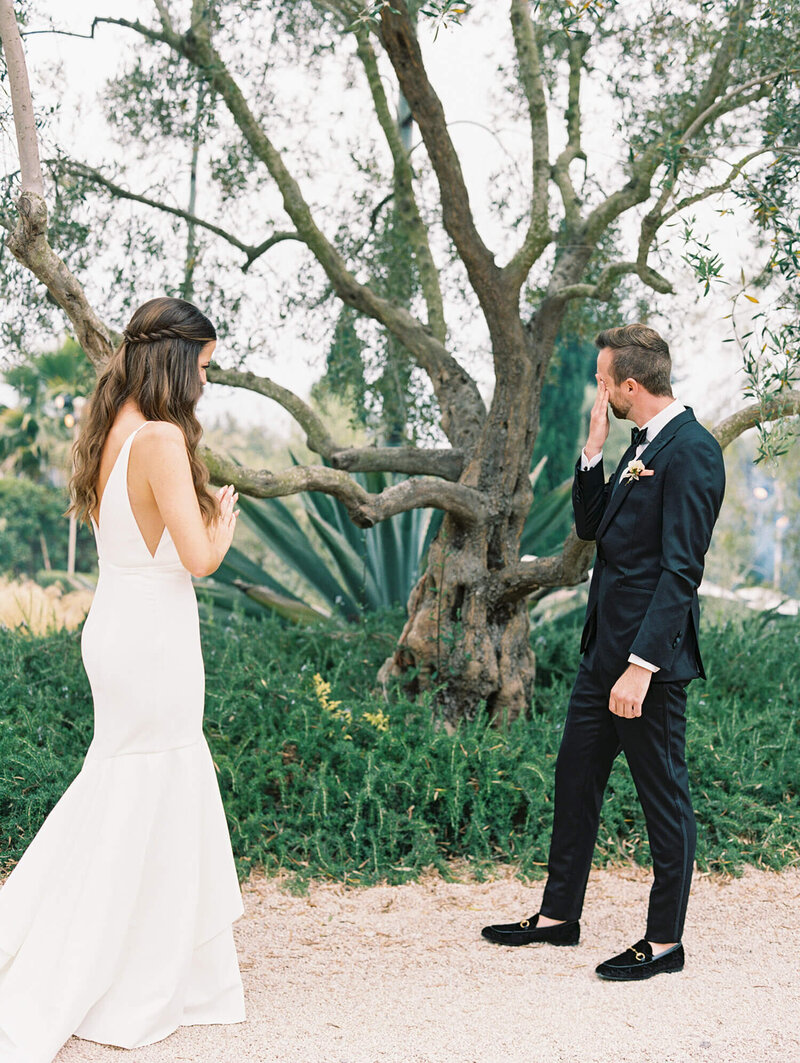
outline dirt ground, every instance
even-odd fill
[[[249,1011],[245,1024],[183,1028],[160,1043],[130,1052],[71,1038],[56,1063],[187,1063],[524,1063],[800,1063],[800,868],[777,874],[750,869],[738,880],[695,875],[684,942],[688,960],[683,973],[662,975],[642,983],[613,984],[598,980],[593,967],[638,939],[643,931],[649,876],[639,868],[595,871],[590,881],[578,948],[535,945],[514,949],[495,946],[479,937],[483,924],[520,919],[537,911],[542,885],[526,886],[508,873],[492,882],[447,882],[433,875],[413,884],[353,889],[314,883],[306,897],[293,896],[276,880],[255,876],[243,886],[246,914],[234,927]]]

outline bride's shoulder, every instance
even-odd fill
[[[179,442],[185,445],[185,436],[180,426],[172,422],[166,421],[151,420],[144,424],[141,431],[137,433],[136,439],[146,444],[154,444]]]
[[[184,453],[186,448],[186,441],[182,429],[175,423],[164,421],[148,421],[137,434],[134,440],[134,445],[138,451],[145,459],[174,456],[178,452]]]

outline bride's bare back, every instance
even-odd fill
[[[98,504],[92,516],[99,528],[99,514],[105,488],[125,440],[140,426],[146,425],[133,439],[128,463],[127,490],[132,513],[149,553],[154,557],[167,527],[183,565],[195,576],[205,576],[216,570],[230,544],[235,526],[237,494],[229,484],[219,491],[220,519],[210,526],[205,524],[196,496],[183,434],[178,425],[160,421],[147,422],[135,404],[131,402],[122,407],[104,445],[98,481]]]

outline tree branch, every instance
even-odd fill
[[[435,475],[451,481],[457,481],[464,466],[464,455],[462,451],[448,448],[423,449],[414,447],[350,447],[337,444],[315,411],[298,396],[269,379],[244,371],[220,368],[212,365],[206,372],[211,383],[242,388],[259,393],[275,401],[289,412],[306,433],[306,442],[309,449],[327,459],[336,469],[365,472],[372,471],[396,472],[414,475]]]
[[[24,52],[12,0],[0,0],[0,38],[5,56],[11,93],[13,116],[20,163],[22,188],[43,198],[44,192],[42,172],[40,162],[34,112]]]
[[[368,472],[391,472],[409,475],[425,475],[436,476],[447,481],[458,482],[465,464],[464,452],[455,448],[434,448],[365,446],[361,447],[338,448],[326,456],[335,468],[349,471]]]
[[[659,226],[665,223],[682,211],[698,202],[728,190],[747,165],[757,157],[772,152],[781,153],[777,147],[764,147],[749,153],[735,163],[730,163],[719,159],[732,168],[726,179],[718,184],[712,186],[708,186],[700,192],[687,196],[680,200],[661,217]]]
[[[377,117],[388,143],[394,164],[394,192],[396,209],[413,249],[428,313],[428,325],[433,335],[443,344],[446,340],[446,328],[439,274],[434,262],[428,238],[428,233],[420,215],[413,187],[413,172],[395,120],[391,114],[378,67],[377,59],[368,34],[361,29],[357,34],[358,54],[365,71]]]
[[[730,15],[721,43],[714,56],[710,73],[693,104],[687,111],[680,125],[692,131],[691,136],[706,124],[704,114],[715,106],[715,102],[726,89],[730,75],[730,68],[744,36],[744,27],[752,12],[755,0],[740,0]],[[701,120],[697,128],[693,128],[697,120]]]
[[[750,15],[755,0],[740,0],[729,19],[720,44],[715,53],[710,73],[691,106],[687,108],[672,130],[663,130],[651,139],[650,143],[631,164],[631,176],[626,184],[612,193],[589,213],[577,235],[571,241],[572,250],[562,256],[553,272],[548,297],[577,284],[602,234],[621,214],[650,197],[652,179],[663,160],[664,135],[675,136],[679,142],[690,132],[693,137],[713,118],[743,104],[742,86],[720,99],[730,75],[730,67],[740,43],[743,25]],[[680,168],[680,163],[664,180],[658,201],[644,222],[637,259],[637,274],[657,291],[671,291],[671,285],[646,264],[646,255],[656,231],[650,231],[654,219],[668,199]]]
[[[642,266],[637,262],[619,262],[609,264],[601,272],[596,282],[569,285],[549,293],[548,299],[567,301],[578,298],[589,298],[600,301],[608,301],[613,293],[615,282],[623,275],[638,274],[643,283],[660,293],[669,294],[673,292],[671,283],[646,264]]]
[[[90,306],[82,287],[63,262],[53,251],[47,239],[47,209],[43,194],[43,186],[33,105],[21,39],[11,0],[0,0],[0,38],[7,63],[15,126],[20,153],[20,167],[22,192],[17,203],[18,221],[5,241],[15,257],[46,285],[51,294],[68,315],[74,327],[79,342],[95,365],[101,365],[112,351],[110,332]]]
[[[522,245],[504,269],[504,274],[518,292],[533,264],[552,240],[552,235],[549,222],[548,196],[550,172],[547,108],[536,28],[531,18],[529,0],[511,0],[511,21],[520,76],[528,104],[532,152],[532,189],[529,227]],[[572,103],[572,77],[570,83],[570,103]]]
[[[99,369],[114,350],[111,333],[89,304],[83,288],[65,264],[51,248],[47,239],[47,207],[44,199],[35,193],[23,191],[17,203],[18,221],[14,230],[6,239],[7,245],[18,260],[32,272],[46,287],[55,300],[67,314],[80,344],[95,367]]]
[[[754,0],[740,0],[731,14],[721,42],[715,53],[710,73],[692,105],[687,110],[677,125],[676,132],[683,130],[680,134],[680,141],[697,134],[715,117],[724,112],[723,106],[728,97],[723,96],[730,74],[730,66],[739,48],[743,32],[743,27],[752,12]],[[645,169],[645,173],[652,165],[651,179],[659,160],[650,149],[649,164]],[[735,98],[743,87],[730,94]],[[729,106],[728,110],[736,108]]]
[[[672,196],[679,177],[689,153],[683,145],[688,138],[701,130],[704,124],[713,119],[763,97],[766,93],[763,85],[755,92],[745,96],[740,95],[742,89],[751,87],[752,82],[729,93],[695,120],[690,129],[680,138],[681,152],[674,163],[671,172],[665,176],[658,199],[642,220],[637,255],[637,272],[648,271],[647,259],[657,232],[669,219],[688,206],[729,188],[746,164],[759,155],[772,150],[768,147],[760,149],[749,154],[734,168],[726,181],[716,186],[710,186],[693,196],[686,197],[666,213],[661,213]],[[774,79],[764,78],[763,83]]]
[[[192,27],[195,27],[204,20],[210,6],[208,0],[192,0],[192,4],[190,21]]]
[[[762,403],[755,403],[736,412],[723,420],[711,430],[720,445],[724,449],[741,434],[759,424],[781,418],[800,414],[800,390],[786,390]]]
[[[125,28],[132,29],[154,42],[170,44],[170,38],[163,32],[151,27],[146,26],[137,19],[132,21],[124,18],[98,17],[94,17],[92,24],[90,37],[94,37],[94,30],[96,25],[103,24],[116,25]]]
[[[233,484],[236,489],[252,497],[281,497],[305,491],[318,491],[335,496],[344,504],[351,519],[358,527],[370,527],[396,514],[418,508],[438,508],[453,514],[466,524],[473,524],[485,517],[485,504],[479,492],[465,486],[431,478],[411,479],[387,488],[378,494],[370,494],[344,471],[320,466],[297,466],[277,474],[266,470],[257,471],[244,468],[215,454],[206,448],[200,448],[200,456],[209,469],[214,484]]]
[[[586,580],[595,551],[595,543],[579,540],[573,527],[565,541],[561,553],[527,562],[520,561],[509,565],[498,575],[496,592],[499,602],[514,602],[543,587],[573,586]]]
[[[166,4],[163,0],[152,0],[158,12],[161,23],[166,33],[174,33],[174,29],[171,20]],[[194,15],[197,6],[193,4],[192,14]]]
[[[377,295],[371,288],[358,282],[337,250],[318,228],[297,183],[288,170],[282,158],[253,114],[242,92],[213,46],[204,27],[192,27],[183,37],[175,33],[158,32],[125,20],[107,20],[141,32],[150,39],[164,41],[196,67],[215,92],[219,94],[254,153],[266,166],[282,194],[284,208],[294,223],[300,239],[307,245],[327,274],[337,295],[342,301],[381,323],[400,341],[430,378],[442,413],[442,428],[456,446],[470,447],[478,437],[486,417],[486,410],[475,382],[424,325],[405,308]]]
[[[449,134],[442,105],[428,78],[418,41],[404,0],[394,0],[381,9],[381,37],[422,136],[439,185],[444,224],[465,266],[473,288],[486,315],[490,330],[498,314],[506,311],[505,305],[501,308],[496,297],[502,274],[476,228],[470,205],[468,192],[459,160]]]
[[[180,218],[191,224],[204,228],[213,233],[243,252],[246,258],[241,271],[246,272],[259,257],[276,244],[290,240],[303,242],[299,233],[292,231],[277,231],[258,245],[246,244],[228,231],[189,212],[169,205],[144,195],[131,192],[110,180],[93,168],[77,161],[56,159],[48,162],[66,172],[83,177],[104,188],[116,198],[125,199],[139,203]]]
[[[213,364],[207,370],[207,378],[211,383],[240,388],[261,394],[275,401],[286,410],[305,431],[307,446],[314,452],[326,457],[334,450],[339,449],[323,423],[314,410],[297,395],[268,378],[259,376],[249,371],[221,368]]]
[[[580,222],[579,209],[579,200],[570,176],[569,169],[570,165],[576,158],[586,160],[581,144],[580,83],[584,57],[589,45],[589,37],[582,33],[576,33],[568,40],[569,58],[568,102],[566,117],[568,138],[566,146],[557,159],[553,169],[553,178],[560,192],[565,212],[565,219],[568,231],[572,232],[577,230]]]

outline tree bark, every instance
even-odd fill
[[[519,313],[505,316],[505,334],[494,356],[505,367],[498,379],[485,428],[459,483],[476,490],[486,503],[485,517],[467,526],[454,514],[447,514],[440,532],[429,553],[426,570],[409,597],[407,621],[394,654],[384,664],[379,675],[383,683],[412,670],[411,690],[436,688],[440,713],[446,722],[473,717],[484,707],[497,722],[507,723],[527,711],[535,679],[535,656],[531,648],[527,595],[510,593],[506,573],[519,563],[519,540],[533,499],[529,470],[538,424],[542,374],[550,359],[564,307],[554,304],[531,332],[523,327]],[[577,564],[560,568],[565,583],[585,580],[592,551],[584,546]]]
[[[18,260],[40,279],[50,291],[60,293],[59,302],[70,317],[81,345],[95,364],[99,365],[108,357],[112,346],[108,331],[92,309],[79,282],[52,250],[47,240],[47,215],[33,104],[22,42],[12,0],[0,0],[0,40],[6,60],[17,142],[19,151],[22,192],[17,204],[17,223],[6,239],[7,245]]]
[[[22,187],[43,198],[44,192],[34,111],[24,52],[12,0],[0,0],[0,39],[5,56],[11,93],[13,115],[19,156]]]

